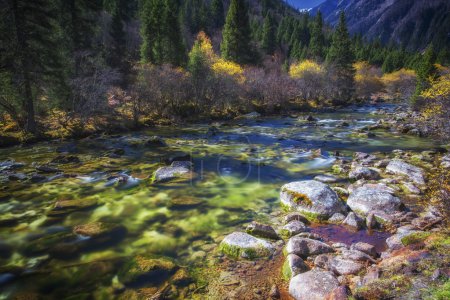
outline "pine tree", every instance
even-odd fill
[[[213,0],[211,4],[211,11],[213,23],[214,28],[221,28],[224,24],[225,20],[224,13],[223,1],[221,0]]]
[[[247,5],[244,0],[231,0],[230,6],[227,15],[225,25],[223,31],[223,40],[221,46],[221,51],[223,58],[239,63],[249,63],[254,61],[253,53],[250,42],[251,36]]]
[[[270,14],[267,14],[264,21],[262,36],[262,47],[264,50],[266,54],[273,54],[275,50],[275,30],[272,18]]]
[[[110,34],[112,41],[111,48],[106,50],[108,54],[107,57],[107,62],[111,67],[116,68],[122,69],[124,66],[126,48],[125,33],[123,27],[123,20],[119,11],[119,6],[116,6],[112,14],[112,18],[110,30]]]
[[[337,101],[349,101],[352,96],[354,88],[354,75],[355,71],[353,67],[354,59],[354,55],[352,52],[352,46],[346,24],[345,15],[343,10],[340,15],[339,22],[333,36],[331,45],[326,58],[327,63],[332,65],[335,69],[337,77],[337,83],[340,88],[340,92],[338,96],[341,99],[334,99]]]
[[[163,0],[144,0],[141,16],[141,35],[143,42],[141,46],[141,58],[143,62],[147,63],[149,62],[159,64],[163,62],[163,36],[164,32],[163,29],[165,25],[163,21],[164,4]]]
[[[45,90],[52,89],[57,78],[62,76],[62,66],[59,54],[60,47],[56,42],[56,31],[57,18],[50,1],[38,0],[31,1],[25,0],[9,0],[2,8],[1,28],[2,30],[0,39],[2,50],[0,70],[2,81],[6,77],[10,78],[8,88],[13,89],[20,103],[20,110],[16,115],[19,125],[25,130],[35,134],[38,130],[35,117],[35,107],[37,99]],[[3,81],[1,87],[3,92]]]
[[[163,23],[166,27],[164,31],[163,37],[165,41],[164,43],[163,56],[163,62],[169,63],[175,66],[181,66],[185,61],[185,50],[178,20],[178,9],[177,5],[176,0],[165,0],[165,6],[163,14],[164,19]]]
[[[316,16],[313,24],[309,50],[313,59],[320,61],[324,59],[324,47],[325,39],[323,31],[323,18],[321,13],[320,10],[319,10]]]
[[[436,71],[434,64],[436,59],[434,52],[434,48],[432,44],[427,47],[427,48],[418,64],[416,68],[416,72],[418,77],[416,88],[415,96],[417,97],[424,90],[428,87],[430,77],[434,75]]]

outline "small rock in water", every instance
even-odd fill
[[[304,238],[296,236],[291,238],[290,238],[286,246],[286,250],[288,254],[292,253],[304,258],[308,257],[308,256],[334,252],[333,248],[326,244],[320,241],[307,238]]]
[[[318,175],[314,177],[314,180],[324,183],[334,183],[338,181],[339,179],[337,177],[330,175]]]
[[[246,232],[254,236],[255,236],[272,239],[279,239],[279,238],[273,227],[253,221],[253,222],[246,227]]]
[[[373,257],[375,257],[377,256],[377,252],[374,245],[362,242],[359,242],[352,244],[350,248],[352,250],[357,250],[365,253]]]
[[[275,247],[270,243],[262,239],[257,238],[250,235],[246,233],[238,232],[233,232],[225,237],[221,243],[219,249],[225,254],[233,258],[255,259],[261,257],[268,257],[272,255],[275,251]]]
[[[298,274],[305,272],[309,270],[309,268],[305,263],[302,258],[294,254],[290,254],[288,255],[287,255],[284,263],[282,268],[282,272],[285,279],[288,280],[297,275]]]
[[[307,231],[307,228],[305,224],[299,221],[294,220],[285,225],[280,231],[280,234],[284,237],[291,237],[300,233],[303,232]]]
[[[357,216],[354,212],[350,212],[342,223],[342,224],[347,225],[353,227],[357,230],[363,228],[364,224],[364,220],[363,220]]]
[[[52,167],[48,165],[41,165],[43,166],[38,166],[37,165],[36,170],[43,173],[57,173],[62,171],[57,168]]]
[[[79,158],[77,156],[71,155],[59,155],[51,161],[51,163],[60,164],[64,164],[79,163],[81,162]]]
[[[336,213],[331,216],[331,217],[328,221],[328,222],[337,224],[340,223],[345,220],[346,216],[344,214],[340,213]]]
[[[312,115],[309,115],[304,119],[309,122],[314,122],[318,121],[318,119],[313,117]]]

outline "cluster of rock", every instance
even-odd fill
[[[284,247],[285,261],[282,270],[283,277],[289,281],[289,292],[296,300],[325,299],[349,299],[352,289],[365,285],[378,278],[377,263],[390,256],[393,251],[400,249],[419,236],[427,236],[427,231],[444,219],[434,208],[420,216],[407,210],[401,200],[404,195],[420,194],[426,186],[424,169],[406,161],[411,159],[411,154],[401,151],[394,151],[395,158],[387,159],[364,153],[356,153],[352,162],[341,159],[335,163],[339,168],[339,177],[331,174],[318,176],[313,180],[291,182],[281,187],[280,201],[283,208],[292,212],[285,216],[284,223],[276,230],[271,226],[253,222],[247,228],[246,232],[235,232],[225,237],[219,246],[222,252],[235,259],[255,259],[263,257],[269,258],[277,254],[280,247]],[[328,243],[316,234],[309,232],[308,225],[310,221],[342,224],[358,230],[365,228],[370,229],[378,228],[388,230],[394,234],[386,240],[387,250],[381,253],[377,252],[375,246],[368,243],[359,242],[349,245],[341,243]],[[445,155],[441,160],[443,165],[450,160]],[[346,174],[347,184],[343,184],[341,178]]]

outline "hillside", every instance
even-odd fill
[[[366,37],[370,39],[380,38],[382,42],[387,43],[391,41],[402,45],[412,50],[422,49],[431,42],[438,48],[449,47],[450,43],[448,30],[450,27],[450,2],[446,0],[416,1],[405,0],[328,0],[311,10],[311,14],[316,14],[319,9],[324,16],[325,21],[333,25],[337,23],[340,11],[344,10],[346,13],[349,29],[353,33],[361,33]]]

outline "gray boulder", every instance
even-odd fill
[[[305,263],[302,258],[294,254],[288,254],[282,268],[283,277],[287,280],[289,280],[290,279],[298,274],[305,272],[309,270],[309,268]]]
[[[347,205],[354,211],[361,215],[365,215],[376,210],[382,211],[387,213],[391,213],[400,210],[401,203],[400,199],[385,191],[373,188],[367,187],[359,187],[351,193],[347,201]]]
[[[289,292],[292,297],[296,300],[324,300],[333,290],[339,286],[339,283],[337,279],[334,274],[328,271],[324,271],[313,269],[313,270],[297,275],[291,279],[289,286]]]
[[[313,219],[321,219],[328,218],[336,212],[345,212],[344,202],[340,201],[336,193],[330,187],[323,183],[312,180],[308,180],[306,181],[301,181],[289,183],[283,186],[280,195],[281,204],[290,209],[298,211]]]
[[[366,167],[361,166],[357,166],[350,171],[349,176],[350,179],[359,180],[359,179],[374,180],[379,178],[379,174],[376,170]]]
[[[364,220],[358,217],[354,212],[350,212],[347,216],[343,221],[342,224],[353,227],[357,230],[358,230],[364,227]]]
[[[290,238],[286,246],[286,251],[289,255],[292,253],[304,258],[313,255],[315,255],[334,252],[333,248],[328,245],[327,244],[317,240],[295,236],[295,237]]]
[[[347,275],[356,274],[361,271],[364,267],[365,266],[361,263],[348,259],[343,258],[339,256],[334,258],[331,262],[331,267],[334,272],[339,275]]]
[[[272,244],[267,241],[252,236],[246,233],[240,232],[233,232],[225,237],[218,248],[225,254],[231,257],[236,259],[240,258],[249,259],[253,259],[263,257],[267,257],[271,256],[275,252],[275,248]]]
[[[352,250],[357,250],[365,253],[373,257],[375,257],[377,256],[377,252],[374,245],[362,242],[359,242],[352,244],[350,248]]]
[[[421,185],[425,184],[425,178],[424,180],[423,170],[420,168],[407,163],[402,160],[398,159],[395,159],[390,161],[390,163],[386,166],[386,170],[388,173],[406,176],[407,177],[415,183]]]
[[[284,237],[290,237],[298,234],[302,232],[304,232],[308,230],[306,225],[302,222],[294,220],[285,225],[280,231],[280,235]]]

